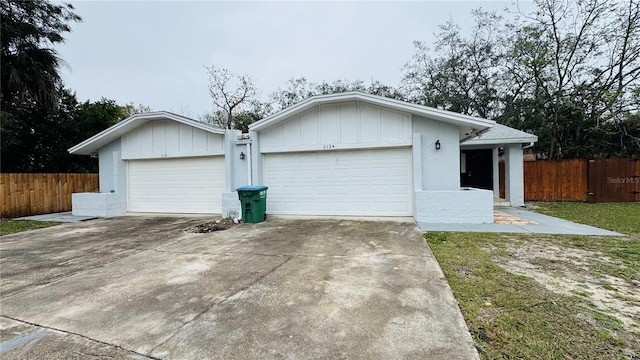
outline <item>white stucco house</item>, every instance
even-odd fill
[[[134,115],[69,149],[72,154],[99,156],[100,193],[73,193],[73,214],[90,216],[112,216],[132,212],[186,213],[221,214],[225,217],[240,215],[240,205],[235,188],[245,185],[268,185],[267,214],[366,216],[414,216],[418,222],[445,223],[493,223],[493,199],[498,197],[498,157],[503,153],[506,163],[505,171],[506,199],[513,206],[523,206],[523,148],[532,145],[538,137],[484,119],[357,92],[351,92],[313,97],[251,125],[248,135],[235,130],[226,130],[167,112],[156,112]]]

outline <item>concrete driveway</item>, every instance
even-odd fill
[[[394,221],[272,218],[262,224],[242,224],[225,231],[206,234],[194,234],[183,230],[209,220],[203,217],[126,216],[64,225],[1,237],[0,357],[11,359],[43,358],[54,359],[86,358],[237,359],[277,358],[300,359],[475,359],[477,354],[451,291],[440,269],[412,219]]]

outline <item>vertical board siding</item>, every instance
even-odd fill
[[[71,194],[83,192],[99,192],[99,174],[91,174],[63,173],[58,174],[36,173],[1,173],[0,178],[0,197],[2,201],[0,211],[1,218],[9,218],[33,215],[68,211],[72,210]]]

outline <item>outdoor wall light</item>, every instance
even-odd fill
[[[435,148],[436,150],[440,150],[441,146],[441,145],[439,140],[438,139],[435,143]]]
[[[242,160],[246,159],[244,158],[246,157],[244,152],[241,152],[240,155],[240,159]]]

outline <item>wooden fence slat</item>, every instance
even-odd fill
[[[74,173],[66,174],[50,174],[36,173],[32,174],[20,173],[0,173],[0,217],[9,218],[57,212],[69,211],[72,209],[71,194],[82,192],[94,192],[99,191],[99,175]]]
[[[635,182],[635,199],[636,201],[640,201],[640,159],[636,159],[634,160],[635,164],[635,172],[634,176]]]
[[[524,189],[525,201],[594,201],[598,202],[611,201],[640,201],[640,180],[634,185],[634,176],[640,176],[640,160],[632,159],[599,159],[595,160],[577,159],[567,160],[545,160],[529,161],[524,163]],[[502,190],[505,175],[501,174],[500,185]],[[619,182],[611,181],[610,177],[618,179]],[[620,178],[624,178],[624,184]],[[587,195],[591,192],[595,195]]]
[[[590,201],[597,202],[625,202],[638,201],[637,192],[636,194],[638,174],[637,166],[638,160],[634,159],[597,159],[589,162],[589,183]]]

